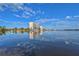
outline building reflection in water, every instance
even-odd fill
[[[30,31],[29,34],[29,38],[32,39],[36,38],[43,34],[43,31]]]
[[[40,35],[44,34],[43,33],[43,31],[40,31]]]

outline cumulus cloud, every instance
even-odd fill
[[[27,11],[33,14],[37,13],[33,10],[33,9],[26,6],[25,8],[24,6],[24,11]]]
[[[7,4],[9,5],[13,12],[17,12],[19,10],[24,10],[23,5],[22,3],[13,3],[11,4]]]
[[[66,19],[71,19],[71,16],[66,16],[65,20]]]
[[[8,3],[0,4],[0,11],[6,11],[6,9],[8,9],[9,8],[10,11],[14,12],[16,14],[17,12],[19,13],[20,10],[22,13],[21,15],[23,15],[23,17],[29,15],[30,17],[33,16],[35,13],[35,11],[31,8],[26,6],[24,6],[24,4],[23,3],[9,3],[7,4]],[[18,15],[15,16],[18,17]],[[5,8],[7,8],[5,9]]]
[[[4,4],[0,4],[0,11],[4,11],[6,8],[7,6],[8,8],[8,5],[3,3]]]
[[[0,4],[0,11],[6,11],[7,8],[11,13],[12,11],[13,16],[15,13],[15,17],[28,18],[33,17],[37,17],[40,13],[40,15],[45,13],[45,12],[39,9],[35,10],[33,8],[29,7],[26,5],[23,4],[25,3],[2,3],[4,4]],[[20,14],[20,12],[21,12],[21,13]]]
[[[27,12],[22,12],[24,13],[20,16],[29,16],[30,17],[34,15],[32,14],[31,13],[26,11]]]
[[[59,21],[59,19],[51,18],[53,19],[43,18],[45,19],[41,19],[34,21],[40,24],[44,24],[48,22],[51,22],[49,23],[53,22],[52,23],[58,21]]]
[[[76,21],[68,20],[62,19],[50,18],[52,19],[44,18],[46,19],[41,19],[34,21],[40,24],[41,25],[45,25],[46,27],[50,27],[50,25],[52,29],[52,27],[57,28],[78,28],[79,27],[79,23]],[[68,16],[68,18],[69,18],[69,17]],[[71,17],[71,19],[72,19],[72,18]],[[48,23],[48,24],[47,25],[47,23]]]
[[[22,17],[20,15],[16,14],[14,14],[14,16],[18,17]]]
[[[79,17],[79,15],[75,15],[77,16],[72,16],[76,18],[77,17]]]
[[[36,13],[39,14],[44,14],[45,12],[41,10],[37,10]]]
[[[30,18],[30,16],[26,16],[24,15],[21,17],[26,18]]]
[[[77,22],[79,21],[79,16],[77,15],[73,16],[66,16],[65,20],[72,22],[72,21]]]

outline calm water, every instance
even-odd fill
[[[8,33],[2,34],[0,36],[0,55],[10,55],[8,56],[12,55],[16,55],[17,57],[17,55],[22,56],[20,55],[25,56],[45,56],[43,55],[47,56],[45,55],[50,56],[64,56],[62,55],[67,56],[68,56],[72,55],[70,56],[75,55],[73,56],[78,55],[79,57],[79,31],[52,31],[48,32],[49,31],[45,32],[37,33],[32,32],[28,33],[27,32],[21,33],[17,32],[19,33],[6,32]]]

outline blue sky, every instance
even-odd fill
[[[67,4],[62,3],[58,4],[59,3],[55,4],[57,3],[52,3],[48,4],[44,3],[40,4],[42,3],[37,4],[39,3],[35,4],[31,3],[11,3],[7,4],[3,3],[4,4],[0,4],[0,26],[5,26],[9,28],[13,28],[16,27],[20,28],[22,27],[27,28],[28,26],[28,22],[32,22],[31,21],[38,23],[44,27],[49,28],[59,29],[70,28],[79,28],[79,4],[77,4],[75,3],[76,4],[71,3],[73,4],[69,4],[65,3]]]

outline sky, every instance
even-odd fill
[[[1,3],[0,6],[0,26],[4,26],[8,28],[16,28],[14,27],[21,28],[28,28],[28,23],[31,22],[35,22],[42,26],[46,28],[53,29],[72,29],[74,28],[79,29],[79,4],[77,3],[69,3],[71,4],[65,3]]]

